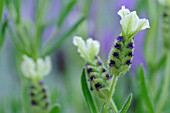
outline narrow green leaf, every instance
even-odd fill
[[[14,44],[14,45],[18,51],[19,52],[23,54],[28,54],[26,55],[31,56],[30,52],[27,52],[25,49],[16,36],[16,35],[13,31],[11,27],[8,27],[8,29],[10,36],[11,39]]]
[[[54,105],[50,111],[50,113],[59,113],[60,111],[60,106],[61,105],[58,104]]]
[[[69,35],[74,32],[79,25],[84,21],[85,17],[81,17],[75,24],[62,35],[61,36],[57,42],[53,45],[47,48],[42,56],[44,56],[51,53],[56,50],[59,46],[63,44],[66,39],[69,38]]]
[[[20,13],[20,0],[14,0],[14,4],[17,15],[17,19],[16,22],[19,23],[20,23],[20,16],[21,18]]]
[[[166,65],[165,74],[163,82],[162,89],[159,100],[158,99],[157,107],[156,105],[157,111],[156,109],[157,113],[162,113],[162,110],[168,98],[166,97],[168,97],[169,89],[170,75],[170,53],[167,59]]]
[[[125,103],[120,111],[120,113],[126,113],[129,108],[130,105],[132,100],[132,93],[131,93]]]
[[[6,20],[5,20],[2,26],[2,28],[0,32],[1,32],[0,35],[0,48],[1,48],[5,38],[5,32],[8,25],[8,21]]]
[[[63,7],[63,8],[58,19],[57,24],[59,28],[63,23],[66,17],[71,10],[75,5],[77,2],[77,0],[73,0],[66,5],[68,6]]]
[[[99,113],[97,110],[95,103],[91,94],[89,90],[87,82],[86,77],[85,69],[83,69],[81,77],[81,84],[83,93],[85,97],[85,99],[91,113]]]
[[[150,73],[152,74],[148,74],[151,76],[149,76],[149,80],[152,80],[156,72],[157,72],[164,66],[165,66],[166,61],[167,57],[166,53],[164,53],[157,63],[156,63],[152,66],[150,66]]]
[[[0,0],[0,21],[1,23],[2,13],[3,15],[3,10],[4,0]]]
[[[34,57],[35,59],[38,55],[38,54],[40,47],[39,49],[40,45],[39,47],[41,41],[41,37],[42,31],[43,30],[42,27],[43,23],[42,25],[43,22],[43,18],[46,7],[47,0],[41,0],[40,2],[39,0],[38,12],[37,10],[36,17],[36,30],[34,42],[34,49],[33,47],[34,51]]]
[[[164,54],[163,55],[156,66],[154,70],[156,71],[163,67],[165,65],[167,56],[168,55]]]
[[[37,10],[36,19],[36,23],[37,25],[42,24],[42,22],[44,14],[46,7],[46,5],[47,1],[45,0],[41,0],[40,2],[39,0],[38,12]],[[39,26],[38,25],[38,27],[39,27]]]
[[[141,64],[139,72],[139,78],[141,90],[141,96],[144,100],[146,105],[149,112],[150,113],[154,113],[153,105],[151,99],[149,95],[149,91],[148,91],[145,78],[143,66]]]

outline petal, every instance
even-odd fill
[[[81,37],[75,36],[73,38],[73,44],[78,47],[78,52],[80,53],[81,57],[85,59],[86,60],[88,60],[88,53],[87,48],[85,44],[85,42]]]
[[[22,62],[21,67],[22,73],[23,73],[25,77],[29,78],[29,74],[27,68],[26,67],[26,63],[24,62]]]
[[[120,21],[120,22],[122,26],[122,28],[125,34],[128,35],[137,28],[137,24],[139,20],[139,18],[136,14],[136,11],[134,11],[132,12],[124,17],[125,18]]]
[[[136,11],[131,12],[123,6],[122,7],[122,8],[118,13],[122,18],[120,22],[120,23],[122,26],[122,34],[126,36],[130,36],[130,37],[137,33],[138,31],[143,30],[147,28],[150,28],[149,23],[150,22],[146,19],[139,19],[138,14],[137,16]]]
[[[49,56],[45,57],[45,65],[46,67],[44,71],[44,76],[47,76],[50,72],[52,68],[52,65],[51,60]]]
[[[44,60],[42,58],[38,58],[36,63],[36,67],[37,71],[36,69],[37,75],[38,76],[41,78],[44,74],[44,71],[46,67],[45,64]]]
[[[118,15],[122,16],[120,17],[123,18],[130,13],[129,9],[126,9],[125,6],[122,6],[121,10],[118,11]]]
[[[132,31],[130,35],[132,36],[138,32],[138,31],[143,30],[149,28],[150,28],[149,21],[146,19],[139,19],[138,23],[137,24],[136,23],[137,27],[136,29]]]
[[[94,56],[98,55],[98,54],[100,50],[100,43],[97,41],[92,39],[92,38],[88,38],[90,39],[87,39],[86,43],[87,41],[87,48],[89,53],[90,59],[88,60],[93,60],[94,58]]]
[[[136,13],[136,11],[131,12],[129,15],[128,15],[130,20],[129,21],[127,29],[127,32],[128,30],[127,34],[130,34],[138,28],[139,18]]]
[[[32,78],[30,77],[35,76],[36,72],[35,74],[35,63],[32,58],[29,57],[25,55],[23,57],[24,60],[21,65],[21,69],[24,75],[27,77]]]
[[[146,19],[140,19],[138,24],[138,28],[141,30],[143,30],[147,28],[150,28],[149,21]]]
[[[126,33],[127,29],[127,22],[126,24],[125,19],[121,19],[123,20],[120,20],[120,24],[122,25],[122,29],[123,33],[127,34]]]

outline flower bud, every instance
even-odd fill
[[[90,90],[96,95],[101,98],[105,99],[107,96],[108,95],[111,82],[112,77],[108,72],[108,70],[107,70],[99,56],[95,56],[95,57],[93,61],[94,62],[90,62],[86,63],[86,66],[85,67],[88,78],[88,79],[90,86]]]
[[[33,83],[30,88],[30,93],[31,105],[33,106],[37,106],[44,109],[48,109],[49,105],[48,99],[47,92],[46,88],[43,82],[41,81],[38,83]]]
[[[127,70],[128,71],[132,63],[131,62],[133,58],[134,44],[134,42],[132,38],[127,38],[122,36],[118,36],[111,51],[110,51],[108,63],[109,70],[111,75],[116,75],[116,76],[120,74],[124,74]]]

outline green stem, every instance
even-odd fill
[[[41,2],[40,0],[40,4],[36,17],[36,30],[35,39],[34,44],[35,42],[34,47],[34,59],[36,59],[38,55],[39,46],[40,40],[41,36],[40,38],[42,30],[42,24],[43,16],[45,9],[44,11],[46,4],[46,0],[42,0]]]
[[[113,100],[111,98],[110,103],[111,107],[114,112],[117,112],[118,110]]]
[[[110,102],[111,99],[112,101],[112,98],[115,88],[118,77],[119,76],[114,76],[111,86],[110,90],[106,103],[103,111],[105,112],[103,113],[107,113]],[[117,112],[118,112],[116,107],[115,104],[112,104],[111,103],[111,107],[113,105],[114,107],[114,111]]]

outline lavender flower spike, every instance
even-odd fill
[[[81,37],[75,36],[73,39],[73,44],[78,47],[78,52],[79,52],[81,57],[86,61],[88,65],[85,65],[86,74],[88,77],[89,85],[90,85],[89,89],[96,95],[101,98],[104,99],[107,97],[109,90],[109,89],[111,82],[112,76],[110,76],[108,70],[104,65],[104,64],[98,55],[100,48],[100,43],[96,40],[90,39],[92,38],[87,39],[87,41],[84,41]]]
[[[110,53],[108,60],[108,65],[111,75],[117,76],[123,74],[125,74],[129,69],[132,63],[131,62],[133,58],[133,52],[135,47],[134,45],[134,41],[133,37],[138,31],[143,30],[147,28],[150,28],[149,23],[150,22],[146,19],[139,19],[139,18],[136,13],[136,11],[130,12],[129,9],[126,9],[125,6],[122,6],[122,9],[118,11],[118,15],[122,16],[121,17],[120,23],[122,26],[122,31],[121,35],[117,37],[111,50]]]

